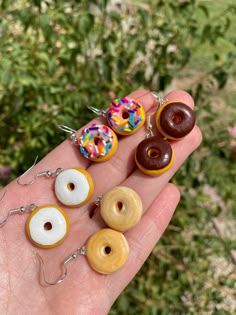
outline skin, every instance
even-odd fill
[[[73,146],[69,138],[50,153],[42,160],[25,176],[24,181],[30,180],[37,173],[46,170],[50,170],[60,167],[65,169],[74,166],[82,167],[88,170],[95,182],[94,193],[90,201],[81,207],[72,209],[62,206],[69,216],[71,225],[69,235],[63,243],[52,249],[41,249],[34,246],[28,239],[25,232],[25,223],[27,219],[27,214],[20,215],[18,214],[12,215],[6,225],[2,226],[0,232],[0,306],[1,314],[68,314],[98,315],[107,314],[111,306],[121,292],[125,288],[141,267],[167,227],[181,196],[178,188],[168,182],[185,160],[199,145],[201,141],[201,132],[196,125],[191,133],[179,141],[172,143],[175,154],[175,162],[170,170],[158,177],[150,177],[140,172],[136,167],[134,161],[134,154],[137,144],[145,138],[145,129],[143,128],[133,136],[120,138],[117,152],[111,159],[103,163],[92,163],[81,156],[77,147]],[[63,282],[55,286],[45,286],[40,276],[40,264],[36,254],[40,254],[43,259],[47,280],[53,282],[62,276],[61,264],[79,247],[85,245],[88,238],[96,231],[106,226],[102,220],[98,210],[91,219],[89,215],[94,208],[94,202],[97,196],[102,195],[113,187],[118,185],[129,186],[139,194],[143,202],[144,212],[142,219],[134,228],[126,232],[125,236],[130,246],[130,253],[128,261],[122,269],[111,275],[101,275],[92,270],[84,256],[80,256],[68,264],[68,276]],[[36,202],[40,206],[46,204],[61,204],[56,200],[53,190],[54,179],[40,178],[31,186],[21,187],[14,181],[8,185],[7,193],[1,204],[1,214],[4,218],[9,209]],[[139,100],[145,108],[146,112],[150,111],[153,117],[155,99],[144,90],[139,90],[128,96]],[[192,108],[194,104],[190,95],[183,91],[174,91],[165,96],[170,100],[175,99],[181,100]],[[103,118],[96,118],[92,122],[101,122]],[[1,190],[0,197],[5,191]]]

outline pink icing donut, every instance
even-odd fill
[[[99,125],[94,123],[90,126],[82,130],[81,136],[78,140],[78,144],[80,148],[80,151],[84,157],[90,160],[98,162],[105,161],[115,154],[118,145],[118,141],[116,136],[114,132],[108,127],[104,125]]]
[[[134,133],[138,131],[143,125],[145,121],[145,112],[143,106],[135,100],[124,97],[125,98],[120,98],[113,100],[109,107],[107,111],[107,119],[110,126],[116,133],[123,135],[129,135]]]

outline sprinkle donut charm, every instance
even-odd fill
[[[55,192],[56,196],[61,203],[67,206],[75,207],[76,206],[80,206],[86,203],[91,197],[93,193],[94,187],[93,181],[91,175],[85,170],[81,168],[71,168],[73,169],[68,169],[61,172],[57,177],[55,181]]]
[[[193,128],[195,124],[195,116],[193,111],[190,107],[183,103],[178,101],[168,101],[162,105],[157,112],[156,117],[156,124],[158,129],[161,133],[164,136],[168,139],[175,140],[179,139],[187,135]]]
[[[90,265],[96,272],[104,274],[110,274],[120,269],[126,262],[128,258],[129,250],[129,246],[127,241],[124,235],[120,232],[110,229],[102,229],[97,232],[90,237],[86,245],[86,253],[88,261]]]
[[[46,205],[37,208],[31,212],[26,222],[26,231],[29,238],[36,246],[43,248],[50,248],[55,247],[61,243],[64,240],[68,233],[69,227],[69,219],[66,213],[62,209],[57,206],[53,205]]]
[[[118,134],[123,135],[130,135],[138,131],[143,125],[145,121],[145,112],[143,106],[135,100],[124,97],[125,98],[120,98],[113,100],[109,107],[107,111],[107,117],[108,123],[113,130]]]
[[[104,125],[99,125],[94,123],[90,127],[83,129],[80,137],[78,140],[78,144],[80,148],[80,151],[84,157],[90,160],[97,162],[102,162],[107,160],[114,155],[116,151],[118,146],[118,142],[116,134],[108,127]]]
[[[128,187],[119,186],[114,188],[105,194],[102,198],[100,204],[101,208],[100,212],[103,219],[109,227],[118,231],[123,232],[128,230],[135,226],[140,220],[143,212],[142,202],[139,196],[135,191]]]
[[[174,153],[171,146],[168,141],[164,140],[157,136],[153,136],[147,138],[140,142],[136,150],[135,157],[136,163],[139,169],[145,174],[152,176],[157,176],[169,170],[173,164],[174,160]]]

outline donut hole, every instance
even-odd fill
[[[44,225],[44,230],[48,231],[52,229],[52,224],[50,222],[46,222]]]
[[[69,183],[68,182],[67,187],[69,191],[73,191],[75,189],[75,185],[73,183]]]
[[[104,253],[107,255],[109,255],[112,251],[110,246],[105,246],[104,249]]]
[[[123,111],[122,114],[122,118],[125,119],[129,119],[129,112],[127,111]]]
[[[174,114],[172,117],[172,119],[173,123],[177,125],[181,123],[182,121],[182,116],[179,114]]]
[[[155,159],[153,158],[158,158],[159,157],[161,153],[160,150],[159,150],[155,148],[150,148],[148,151],[148,155],[149,157]]]
[[[94,143],[97,147],[99,143],[99,138],[95,137],[94,139]]]
[[[116,208],[117,212],[121,212],[123,209],[123,203],[120,201],[119,200],[116,204]]]

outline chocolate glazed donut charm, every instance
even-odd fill
[[[159,131],[164,136],[168,139],[175,140],[179,139],[187,135],[193,128],[195,124],[195,116],[193,110],[188,106],[182,102],[178,101],[167,101],[162,104],[158,110],[156,116],[156,124]]]
[[[174,160],[174,153],[171,146],[168,141],[163,139],[158,136],[154,136],[152,130],[152,126],[150,120],[150,116],[148,116],[147,123],[147,133],[146,137],[138,146],[136,150],[135,156],[135,160],[138,167],[144,174],[152,176],[157,176],[169,170],[173,164]]]
[[[157,176],[169,170],[173,164],[174,160],[174,153],[171,146],[168,141],[164,140],[157,136],[151,136],[142,141],[137,147],[135,157],[136,163],[139,169],[145,174],[152,176]]]

